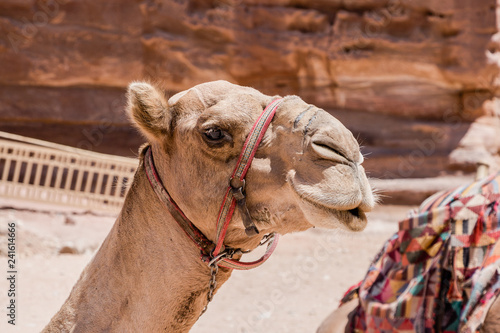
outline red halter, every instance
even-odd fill
[[[233,269],[245,270],[258,267],[268,259],[277,246],[279,235],[274,233],[264,236],[261,245],[268,243],[266,253],[259,259],[252,262],[242,262],[231,258],[235,255],[247,252],[240,249],[227,248],[223,245],[225,236],[235,208],[239,209],[248,235],[254,235],[259,233],[252,221],[246,205],[244,192],[245,182],[245,176],[250,166],[257,149],[282,100],[279,98],[270,103],[264,110],[252,128],[246,140],[236,166],[230,178],[228,187],[218,215],[217,228],[215,244],[210,241],[184,214],[170,196],[163,185],[154,166],[152,151],[148,146],[144,155],[144,162],[146,174],[151,185],[160,200],[164,203],[171,214],[187,235],[202,252],[202,259],[211,266],[216,265]]]

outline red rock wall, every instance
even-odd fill
[[[471,171],[478,159],[497,162],[500,145],[496,97],[498,92],[497,0],[188,0],[138,1],[128,0],[93,1],[88,0],[5,0],[0,2],[0,128],[95,150],[129,155],[141,139],[130,128],[123,114],[124,90],[130,81],[147,78],[161,81],[171,94],[208,80],[223,79],[257,88],[268,94],[295,94],[332,112],[357,134],[368,156],[367,167],[377,177],[422,177],[462,170]]]

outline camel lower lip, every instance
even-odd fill
[[[366,221],[366,216],[364,212],[358,207],[358,208],[353,209],[345,211],[346,212],[348,213],[355,219],[363,221]]]
[[[340,214],[340,219],[344,225],[352,231],[360,231],[364,229],[367,223],[367,218],[364,212],[358,208],[342,211],[338,211],[339,216]]]
[[[362,213],[358,207],[350,210],[347,211],[355,217],[358,218],[360,218]]]

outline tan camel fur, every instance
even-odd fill
[[[197,320],[206,304],[210,272],[208,265],[200,260],[200,252],[178,225],[158,198],[148,182],[141,162],[118,219],[96,255],[84,270],[66,302],[43,331],[50,332],[187,332]],[[280,106],[258,150],[246,177],[247,204],[252,217],[260,231],[259,235],[247,237],[239,213],[235,213],[228,229],[225,244],[236,248],[254,249],[265,234],[272,232],[283,234],[304,230],[312,227],[341,228],[354,231],[362,230],[366,224],[364,212],[372,210],[374,199],[361,163],[363,159],[353,135],[337,120],[328,113],[293,96],[286,96]],[[262,111],[274,99],[251,88],[234,85],[223,80],[200,85],[175,95],[167,101],[162,90],[143,82],[131,83],[128,93],[130,117],[152,145],[156,167],[164,185],[183,212],[210,240],[214,241],[218,211],[246,136]],[[229,278],[231,270],[220,268],[217,276],[218,288]],[[219,133],[220,139],[212,140],[210,134]]]

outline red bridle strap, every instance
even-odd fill
[[[236,179],[240,184],[244,184],[244,179],[260,143],[277,110],[282,101],[281,97],[271,102],[263,111],[255,123],[246,140],[236,166],[231,176],[227,190],[219,212],[216,233],[216,246],[213,252],[215,258],[221,251],[227,230],[236,206],[236,199],[233,192],[234,188],[231,183]],[[274,243],[280,238],[276,237]]]
[[[202,252],[208,255],[215,245],[189,220],[171,197],[162,182],[155,168],[151,147],[147,146],[143,150],[142,154],[144,155],[143,161],[146,175],[153,189],[157,196],[167,208],[172,216],[186,234],[196,245]]]

